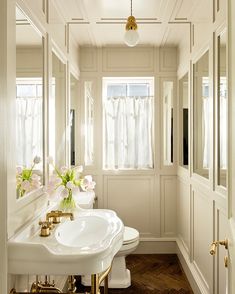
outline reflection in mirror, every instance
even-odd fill
[[[76,151],[77,151],[77,142],[78,134],[77,136],[78,130],[78,117],[79,107],[78,102],[79,104],[78,95],[78,81],[71,73],[70,76],[70,162],[71,166],[76,166],[78,163],[78,158],[77,160],[78,155]]]
[[[172,165],[173,163],[173,82],[171,81],[164,81],[163,84],[163,155],[164,165]]]
[[[93,89],[93,82],[91,81],[85,81],[84,85],[84,89],[85,93],[84,92],[85,98],[85,159],[84,157],[85,166],[89,166],[93,164],[94,158],[94,136],[93,138],[94,130],[94,110]]]
[[[194,172],[204,177],[209,178],[210,150],[210,139],[209,118],[210,108],[209,85],[209,52],[207,51],[193,66],[193,92],[194,108],[193,115],[194,119],[193,123],[194,131],[194,144],[193,142],[194,151],[193,152],[194,156],[193,160],[194,164]]]
[[[66,134],[65,129],[66,131],[66,82],[65,78],[66,72],[66,65],[58,58],[56,54],[52,53],[52,82],[51,80],[52,88],[52,94],[49,100],[49,154],[54,160],[55,165],[61,167],[66,165]]]
[[[43,181],[43,39],[35,29],[25,14],[16,6],[16,145],[17,183],[17,198],[24,196],[28,193],[39,188]]]
[[[226,32],[225,32],[219,36],[217,40],[218,52],[218,67],[217,86],[218,84],[217,90],[218,100],[217,98],[218,108],[217,106],[218,111],[217,116],[218,114],[218,185],[226,187],[227,167],[227,134],[228,130],[227,121],[227,87],[226,64]]]
[[[188,164],[189,146],[188,142],[189,122],[189,107],[188,76],[188,72],[184,77],[180,79],[179,84],[180,113],[181,115],[180,120],[181,140],[182,140],[180,146],[180,165],[186,168],[188,168]]]

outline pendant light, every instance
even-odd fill
[[[137,25],[135,17],[132,14],[132,0],[131,1],[131,15],[128,17],[126,25],[126,32],[124,36],[124,41],[127,46],[132,47],[136,46],[139,41],[139,35],[137,29],[138,28]]]

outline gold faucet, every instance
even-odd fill
[[[50,222],[50,219],[52,219],[52,223],[56,224],[60,223],[60,218],[63,217],[68,217],[71,219],[69,220],[74,220],[74,216],[73,213],[69,212],[63,212],[59,210],[52,210],[51,212],[47,213],[46,217],[46,221]]]

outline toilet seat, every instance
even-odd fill
[[[125,226],[123,241],[123,245],[127,245],[132,243],[136,243],[134,242],[139,241],[139,233],[136,229],[129,227],[127,227]]]

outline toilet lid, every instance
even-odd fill
[[[123,244],[129,244],[134,242],[138,240],[139,240],[139,233],[136,229],[128,227],[125,227],[124,234]]]

